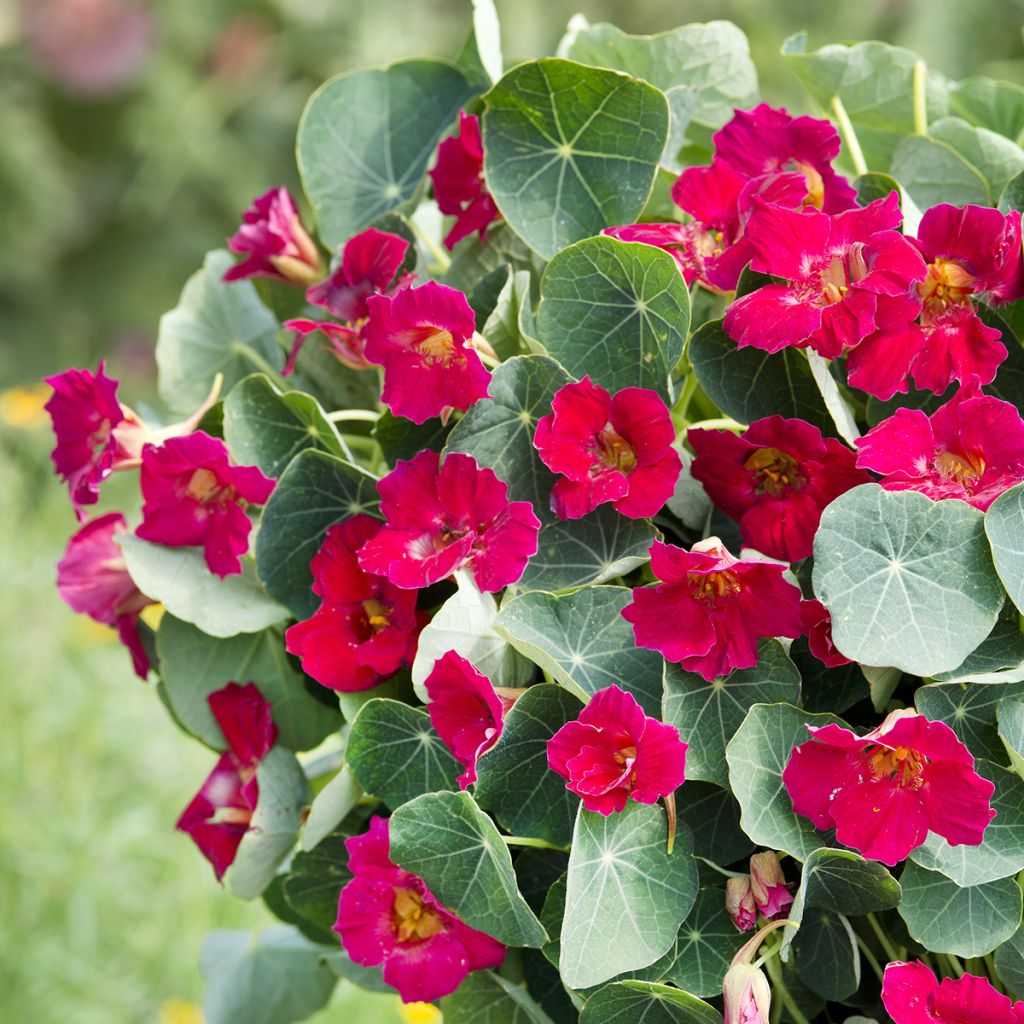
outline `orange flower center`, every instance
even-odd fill
[[[389,625],[389,617],[393,609],[389,606],[375,599],[367,599],[362,602],[368,623],[375,633],[385,628]]]
[[[807,184],[807,193],[802,203],[803,207],[813,207],[821,210],[824,205],[824,184],[822,176],[812,165],[801,162],[794,162],[793,171],[804,174]]]
[[[867,275],[868,269],[863,253],[864,243],[853,243],[845,256],[839,255],[833,256],[819,273],[817,298],[820,305],[830,305],[842,300],[848,291],[850,284],[857,282]]]
[[[207,468],[201,468],[194,471],[187,486],[187,495],[202,505],[214,504],[223,505],[235,499],[235,487],[223,485],[217,475]]]
[[[947,259],[940,258],[929,264],[926,279],[917,286],[925,307],[926,318],[937,317],[951,307],[967,303],[974,289],[974,277],[958,263]]]
[[[635,760],[637,755],[637,748],[634,744],[630,746],[622,747],[615,751],[614,758],[619,765],[625,766]]]
[[[635,449],[608,424],[597,437],[600,448],[598,456],[604,466],[627,474],[635,468],[637,463]]]
[[[791,490],[798,491],[802,489],[808,480],[800,471],[799,464],[792,456],[776,448],[757,448],[744,462],[744,467],[754,475],[756,482],[755,486],[758,493],[777,497]]]
[[[431,326],[420,328],[413,342],[413,348],[424,360],[427,365],[431,365],[439,363],[445,366],[449,365],[456,356],[456,344],[454,336],[448,330]]]
[[[715,602],[729,597],[738,593],[743,589],[737,574],[729,570],[703,574],[695,573],[689,573],[688,578],[693,596],[701,600]]]
[[[943,451],[936,456],[933,461],[934,468],[943,478],[961,485],[970,491],[984,473],[986,465],[981,453],[974,452],[965,454],[959,454],[948,451]]]
[[[439,915],[433,910],[424,906],[422,896],[414,890],[405,888],[395,888],[395,896],[392,911],[392,921],[395,934],[399,942],[412,943],[423,941],[445,930],[445,926]]]
[[[890,748],[878,746],[869,748],[866,752],[866,762],[876,780],[888,779],[898,787],[917,790],[923,785],[922,772],[927,763],[926,758],[918,751],[904,747]]]

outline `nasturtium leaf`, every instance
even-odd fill
[[[811,990],[824,999],[843,1001],[856,991],[860,983],[860,956],[853,930],[845,916],[828,909],[813,906],[804,913],[802,923],[793,943],[796,969],[800,977]]]
[[[681,737],[688,745],[686,768],[687,779],[701,780],[727,787],[729,775],[725,755],[726,746],[754,704],[797,703],[800,698],[800,674],[777,640],[760,641],[758,663],[753,668],[734,671],[727,676],[708,682],[697,674],[685,672],[677,665],[665,662],[664,679],[663,720],[677,727]]]
[[[689,292],[672,256],[656,247],[605,236],[583,240],[558,253],[548,265],[540,282],[541,300],[537,316],[538,340],[571,373],[580,378],[584,375],[613,394],[626,387],[643,387],[657,391],[665,399],[670,398],[669,375],[680,358],[687,335],[690,312]]]
[[[234,861],[225,880],[235,897],[247,900],[257,898],[271,882],[279,866],[294,846],[301,823],[303,812],[311,797],[307,780],[294,754],[281,745],[273,747],[257,766],[258,800],[249,829],[243,836]]]
[[[930,871],[912,861],[907,864],[901,877],[902,899],[898,910],[912,937],[931,951],[966,957],[984,956],[1011,937],[1020,925],[1022,914],[1021,890],[1014,880],[1009,878],[969,887],[961,887],[941,873]]]
[[[276,926],[254,931],[215,930],[206,937],[199,956],[199,966],[206,983],[203,1005],[203,1019],[209,1024],[284,1024],[304,1020],[326,1004],[337,981],[323,948],[308,940],[292,927]]]
[[[209,393],[218,373],[222,374],[224,392],[253,371],[263,371],[276,375],[285,365],[285,351],[277,342],[278,321],[261,301],[251,281],[223,282],[223,275],[235,262],[234,257],[223,249],[207,253],[203,268],[188,280],[177,306],[161,318],[156,350],[160,397],[174,413],[189,414],[200,406]]]
[[[508,272],[504,283],[480,331],[502,359],[506,360],[535,350],[537,345],[531,294],[531,276],[529,271],[506,268]],[[492,386],[491,396],[496,395]]]
[[[579,798],[567,789],[563,779],[550,769],[547,762],[547,745],[552,736],[567,722],[576,718],[582,709],[578,699],[559,686],[536,685],[527,689],[507,713],[499,739],[477,762],[477,781],[474,791],[477,802],[493,814],[510,833],[543,839],[560,846],[568,846],[571,839]]]
[[[788,852],[798,859],[806,859],[814,850],[826,845],[823,835],[816,831],[808,819],[795,813],[790,798],[782,780],[782,774],[794,747],[810,739],[806,725],[823,726],[830,723],[845,724],[833,715],[811,715],[787,704],[761,705],[752,707],[726,748],[731,786],[742,810],[741,825],[747,836],[757,845]]]
[[[281,622],[289,617],[288,609],[269,596],[260,584],[248,561],[243,562],[243,572],[222,578],[209,571],[202,549],[191,547],[170,547],[145,541],[126,532],[118,536],[117,541],[123,552],[128,571],[138,588],[148,596],[162,603],[168,612],[185,621],[193,623],[212,637],[227,638],[242,633],[256,633]]]
[[[855,704],[869,697],[869,685],[861,666],[855,663],[829,668],[810,653],[806,638],[802,638],[792,642],[788,653],[801,675],[801,703],[805,710],[816,713],[830,711],[840,715]]]
[[[338,939],[332,928],[337,918],[339,894],[342,888],[353,877],[347,868],[348,854],[345,842],[350,836],[350,832],[340,831],[329,833],[312,849],[296,854],[290,864],[282,885],[284,899],[293,912],[308,922],[306,934],[317,941],[333,945]]]
[[[812,349],[807,349],[806,354],[812,376],[819,389],[825,406],[834,424],[836,433],[852,447],[861,433],[856,424],[853,412],[830,369],[831,363]]]
[[[789,38],[783,46],[783,57],[807,91],[829,117],[836,119],[837,109],[834,101],[837,97],[854,127],[870,171],[888,171],[893,152],[900,140],[915,131],[913,78],[918,56],[909,50],[874,41],[846,45],[840,44],[827,45],[811,53],[806,53],[806,35],[801,34]],[[933,121],[948,114],[948,91],[945,79],[929,71],[926,81],[927,118]]]
[[[806,908],[830,909],[847,916],[860,916],[896,907],[900,901],[900,885],[880,862],[866,860],[854,852],[828,848],[822,848],[812,852],[804,862],[800,884],[793,902],[786,915],[789,920],[801,924]],[[788,926],[783,930],[782,958],[788,959],[788,948],[797,932],[796,928]]]
[[[815,540],[814,591],[831,613],[834,643],[845,656],[865,664],[882,664],[924,677],[956,667],[984,640],[994,625],[1005,598],[987,549],[980,512],[959,501],[934,501],[914,491],[890,492],[873,483],[848,490],[825,509]]]
[[[997,717],[998,731],[1010,761],[1011,767],[1018,777],[1024,778],[1024,699],[1008,699],[1000,702],[997,708]]]
[[[392,414],[389,410],[384,409],[373,428],[373,436],[380,446],[386,460],[393,465],[398,460],[409,460],[424,449],[440,452],[443,448],[451,429],[451,424],[442,424],[439,418],[432,419],[421,425]]]
[[[512,357],[495,369],[489,387],[490,399],[477,402],[449,434],[444,453],[461,452],[471,455],[480,465],[491,468],[499,478],[508,483],[510,500],[530,501],[542,522],[554,521],[550,505],[550,490],[557,477],[540,462],[533,441],[538,419],[550,413],[554,393],[573,379],[554,359],[539,355]]]
[[[391,857],[398,865],[422,878],[441,902],[455,912],[466,923],[509,945],[540,947],[548,936],[518,890],[509,851],[493,823],[466,792],[433,792],[424,794],[397,809],[390,819]]]
[[[489,226],[484,241],[475,234],[459,243],[452,255],[451,264],[442,278],[442,282],[471,295],[483,278],[498,269],[525,270],[536,271],[538,264],[538,258],[503,220]]]
[[[937,682],[1014,682],[1024,680],[1024,632],[1020,629],[1019,615],[1013,605],[1006,605],[990,635],[955,669],[931,677]]]
[[[317,793],[312,802],[308,816],[303,825],[300,844],[303,850],[308,851],[316,847],[337,827],[354,808],[363,795],[363,790],[348,766],[343,766],[329,782]]]
[[[1024,697],[1024,682],[990,683],[957,682],[926,685],[919,688],[914,695],[918,711],[930,719],[944,722],[951,727],[975,756],[999,763],[1007,762],[1006,752],[997,732],[997,711],[999,703],[1005,699]]]
[[[991,548],[995,570],[1017,608],[1024,610],[1024,484],[1018,484],[996,499],[985,515],[985,529]]]
[[[949,103],[951,112],[976,126],[988,129],[1020,144],[1024,133],[1024,88],[1015,83],[978,76],[950,84]]]
[[[319,600],[313,593],[309,563],[321,546],[327,528],[356,514],[374,512],[378,499],[375,478],[347,461],[314,449],[307,449],[294,458],[280,478],[263,512],[256,542],[256,559],[258,572],[269,594],[286,605],[297,618],[308,618],[318,608]]]
[[[351,460],[351,453],[315,398],[301,392],[282,393],[265,374],[254,374],[240,381],[224,399],[224,436],[235,462],[244,465],[257,465],[268,477],[279,478],[292,459],[302,450],[314,448]]]
[[[1014,997],[1024,997],[1024,926],[1022,926],[1008,939],[995,950],[994,957],[995,967],[999,978],[1010,990]]]
[[[351,772],[365,791],[379,797],[393,810],[417,796],[439,790],[454,790],[458,788],[457,778],[462,769],[433,728],[426,711],[390,699],[372,699],[364,706],[352,723],[347,740],[346,759]]]
[[[915,236],[923,213],[899,182],[890,175],[877,172],[870,172],[854,179],[853,184],[857,191],[857,201],[863,207],[879,199],[885,199],[893,190],[898,193],[900,206],[903,216],[903,233]],[[905,401],[908,396],[900,395],[900,399]]]
[[[165,695],[171,711],[181,725],[209,746],[224,750],[224,739],[210,709],[207,697],[230,682],[255,683],[270,706],[281,744],[294,750],[312,749],[341,726],[341,718],[336,708],[314,696],[302,674],[294,669],[285,652],[283,635],[277,628],[220,639],[211,637],[195,626],[165,612],[156,637]]]
[[[557,682],[585,701],[600,690],[614,684],[633,694],[649,715],[658,716],[661,708],[662,660],[660,654],[636,646],[632,625],[622,617],[622,611],[632,600],[632,591],[623,587],[588,587],[563,597],[541,592],[527,593],[503,605],[494,626],[519,652],[549,673]]]
[[[398,62],[385,68],[359,69],[328,80],[310,98],[300,122],[297,147],[299,167],[307,194],[315,208],[322,241],[332,249],[339,249],[350,237],[411,199],[420,185],[436,145],[455,120],[458,111],[477,90],[457,67],[438,60],[418,59]]]
[[[670,112],[664,95],[650,84],[617,72],[589,67],[554,57],[522,64],[508,72],[485,97],[487,105],[482,124],[487,186],[508,224],[534,250],[547,260],[567,245],[600,232],[604,227],[634,222],[645,206],[668,133]]]
[[[1024,210],[1024,172],[1020,172],[1008,182],[999,199],[999,209],[1004,213]]]
[[[805,354],[796,349],[788,348],[774,354],[751,347],[741,349],[723,332],[721,319],[705,323],[691,337],[687,352],[690,362],[703,390],[723,413],[745,424],[773,415],[804,419],[828,433],[834,430],[831,418],[826,410]]]
[[[910,854],[912,860],[927,869],[940,872],[961,886],[970,886],[994,881],[1014,875],[1024,868],[1024,781],[1015,773],[984,759],[976,759],[975,767],[979,774],[993,782],[996,788],[990,803],[997,815],[987,826],[982,844],[978,846],[961,845],[953,846],[940,836],[930,832],[924,844]]]
[[[517,585],[517,589],[559,592],[606,582],[629,573],[649,560],[649,549],[658,535],[648,521],[629,519],[619,514],[609,505],[603,505],[582,519],[549,524],[540,530],[538,551],[528,564],[523,576]]]
[[[580,808],[575,827],[567,877],[566,909],[561,929],[559,967],[563,980],[569,988],[580,989],[597,985],[627,971],[648,966],[664,955],[672,946],[679,928],[694,903],[698,885],[697,868],[692,856],[692,839],[685,825],[680,825],[672,855],[666,852],[667,829],[665,811],[660,805],[647,805],[629,801],[623,811],[608,817]]]
[[[549,962],[557,968],[559,964],[561,929],[565,914],[567,883],[567,877],[564,873],[550,886],[539,916],[542,924],[549,936],[542,949],[542,953]]]
[[[929,126],[929,136],[945,143],[962,155],[984,178],[988,189],[989,205],[995,206],[1009,181],[1024,170],[1024,152],[1018,144],[987,128],[972,126],[959,117],[946,117]]]
[[[694,834],[694,854],[718,864],[730,864],[751,854],[755,847],[740,827],[740,806],[731,792],[713,784],[688,780],[685,785],[676,791],[677,816]]]
[[[579,1012],[570,995],[563,984],[557,970],[539,950],[527,948],[521,954],[523,980],[526,987],[532,997],[551,1018],[556,1024],[577,1024]]]
[[[675,960],[664,978],[692,995],[704,997],[715,996],[721,993],[723,979],[734,955],[748,938],[737,930],[726,909],[724,889],[716,886],[700,888],[694,907],[683,923],[677,936]]]
[[[471,81],[484,89],[500,79],[503,71],[500,24],[493,0],[473,0],[473,14],[471,35],[458,59],[457,63]]]
[[[469,661],[496,686],[519,687],[531,682],[535,673],[534,666],[514,649],[494,628],[498,613],[497,602],[492,594],[479,591],[471,577],[461,570],[456,575],[458,590],[439,608],[420,634],[411,673],[416,695],[426,703],[429,698],[424,684],[438,658],[452,649]]]
[[[923,209],[942,203],[989,205],[994,202],[989,186],[983,174],[969,159],[947,142],[926,136],[913,135],[906,138],[896,147],[891,164],[893,175],[897,177],[917,205]]]
[[[440,1005],[445,1024],[552,1024],[551,1019],[524,988],[501,976],[490,971],[475,971],[470,973],[454,992],[441,1000]]]
[[[672,135],[680,135],[679,146],[688,142],[707,150],[711,149],[711,135],[731,118],[735,108],[745,109],[756,104],[758,91],[756,70],[750,57],[748,39],[737,26],[727,21],[687,24],[655,35],[629,35],[609,23],[586,26],[573,33],[565,54],[572,60],[625,72],[647,81],[666,92],[673,114]],[[680,122],[683,106],[677,111],[672,97],[691,94],[689,118]],[[678,145],[670,157],[678,156]],[[681,169],[673,160],[672,169]]]
[[[628,980],[604,986],[587,999],[579,1018],[580,1024],[679,1024],[722,1024],[722,1015],[707,1003],[685,991],[666,985],[651,982]]]

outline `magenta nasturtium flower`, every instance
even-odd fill
[[[276,741],[278,732],[272,718],[271,707],[254,684],[231,683],[208,696],[208,703],[228,746],[195,797],[182,814],[176,827],[189,835],[213,867],[217,880],[221,879],[234,860],[243,837],[249,829],[252,815],[257,806],[259,791],[256,769]]]
[[[953,382],[990,384],[1007,353],[1000,331],[983,324],[971,301],[976,297],[997,305],[1024,297],[1024,268],[1020,214],[970,205],[961,208],[943,203],[924,212],[915,241],[927,264],[927,275],[916,287],[923,304],[919,321],[876,333],[850,355],[849,383],[885,400],[898,391],[906,392],[912,374],[916,388],[942,394]]]
[[[362,569],[386,577],[399,588],[417,589],[439,582],[461,568],[469,568],[480,590],[494,592],[520,580],[528,561],[537,551],[540,524],[529,502],[508,500],[508,486],[488,468],[480,467],[472,456],[451,452],[441,466],[439,454],[427,448],[408,461],[398,461],[394,470],[378,483],[385,526],[358,551]]]
[[[667,406],[655,391],[636,387],[625,388],[613,396],[587,378],[561,387],[552,400],[552,413],[539,419],[534,440],[540,458],[551,471],[562,475],[552,488],[551,507],[562,520],[582,518],[602,503],[612,502],[617,512],[631,519],[654,516],[672,495],[681,469],[681,458],[672,445],[675,433]]]
[[[747,223],[745,236],[753,252],[751,268],[781,278],[785,282],[766,285],[732,303],[725,314],[724,330],[740,347],[751,346],[774,353],[787,346],[811,347],[828,359],[839,357],[878,329],[907,324],[919,314],[922,302],[914,286],[926,276],[926,266],[916,247],[895,230],[902,218],[896,191],[886,198],[833,216],[808,207],[803,212],[755,200],[755,208]]]
[[[763,175],[794,172],[805,176],[806,195],[801,205],[814,207],[832,215],[856,207],[856,191],[845,178],[834,171],[832,161],[840,154],[841,138],[829,121],[805,116],[793,117],[783,108],[773,108],[763,103],[750,110],[737,110],[731,120],[715,133],[712,139],[717,155],[748,179]]]
[[[478,758],[496,743],[502,730],[505,713],[514,701],[498,694],[488,678],[455,651],[449,651],[436,661],[424,684],[430,699],[428,710],[432,725],[453,755],[466,769],[458,779],[461,789],[476,781],[476,763]]]
[[[490,375],[471,343],[475,330],[474,313],[462,291],[434,282],[428,282],[418,287],[401,289],[395,296],[379,294],[368,297],[369,320],[365,332],[365,355],[370,362],[384,367],[383,401],[394,413],[420,424],[450,408],[466,410],[479,399],[487,397]]]
[[[362,571],[356,555],[362,545],[377,534],[383,524],[367,515],[357,515],[329,528],[321,546],[309,565],[314,578],[312,589],[322,600],[319,609],[308,619],[296,623],[286,631],[286,649],[301,658],[304,672],[326,687],[345,693],[370,689],[414,659],[419,632],[426,618],[416,612],[417,592],[397,588],[385,578]]]
[[[566,788],[580,796],[586,809],[607,816],[622,811],[630,798],[640,803],[655,804],[659,798],[670,796],[684,782],[687,745],[681,740],[677,729],[646,715],[633,695],[613,685],[595,693],[576,719],[563,725],[547,743],[548,766],[566,781]]]
[[[698,673],[710,681],[737,669],[753,667],[758,661],[757,642],[760,637],[799,637],[802,632],[799,589],[783,578],[784,566],[751,558],[737,559],[731,556],[718,538],[713,537],[694,545],[690,551],[657,541],[650,547],[652,573],[661,581],[657,586],[633,589],[633,601],[621,613],[633,625],[636,645],[659,651],[667,660],[679,663],[685,671]]]
[[[977,384],[964,387],[930,417],[923,411],[902,408],[858,440],[857,465],[881,474],[880,485],[889,490],[916,490],[935,500],[957,498],[983,511],[1002,493],[1024,479],[1024,423],[1015,405],[981,393]]]
[[[454,225],[444,240],[445,247],[451,251],[459,240],[476,232],[482,241],[485,237],[488,226],[501,215],[483,180],[484,153],[478,117],[460,111],[458,133],[443,140],[438,149],[436,165],[429,173],[433,183],[435,199],[442,214],[456,216]]]
[[[754,897],[751,884],[751,879],[749,875],[730,876],[726,881],[725,898],[725,906],[735,926],[740,932],[751,931],[757,923],[758,909]]]
[[[154,602],[140,591],[128,574],[121,550],[114,540],[117,534],[129,531],[125,517],[119,513],[108,513],[85,524],[71,538],[57,567],[57,587],[62,600],[76,612],[87,614],[96,621],[116,629],[120,639],[130,652],[136,674],[143,679],[147,679],[150,663],[138,632],[138,621],[141,610]]]
[[[301,221],[295,201],[284,186],[270,190],[256,199],[243,214],[243,223],[228,241],[229,248],[235,253],[246,254],[246,258],[226,271],[223,279],[228,282],[255,277],[266,277],[301,286],[308,286],[320,278],[323,268],[320,253]]]
[[[914,963],[893,962],[886,965],[883,978],[882,999],[886,1010],[896,1024],[1022,1024],[1024,1020],[1024,1002],[1013,1003],[1009,997],[997,991],[987,978],[966,974],[958,978],[946,977],[940,982],[928,967],[918,961]]]
[[[415,275],[399,274],[410,244],[401,236],[371,228],[354,236],[345,244],[340,265],[325,279],[309,288],[306,294],[307,301],[328,311],[342,323],[301,318],[286,321],[283,326],[297,334],[283,376],[288,376],[293,370],[301,347],[308,335],[319,331],[326,335],[337,358],[344,364],[356,370],[368,369],[374,365],[365,358],[365,330],[369,315],[367,300],[373,294],[392,294],[411,283]]]
[[[352,961],[365,966],[383,965],[383,981],[396,989],[403,1002],[429,1002],[455,991],[470,971],[500,967],[505,957],[505,947],[499,941],[466,925],[438,901],[422,879],[396,866],[390,858],[388,820],[374,815],[366,833],[346,840],[348,867],[354,876],[340,892],[337,920],[333,928]]]
[[[781,869],[778,856],[775,851],[770,850],[754,854],[750,859],[751,890],[757,909],[767,922],[785,918],[789,907],[793,902],[793,897]]]
[[[831,618],[827,608],[815,599],[802,601],[801,614],[804,630],[807,636],[810,653],[827,667],[832,668],[850,664],[850,659],[846,658],[836,647],[833,640]]]
[[[823,438],[819,429],[804,421],[776,415],[753,422],[740,436],[726,430],[691,429],[685,437],[696,453],[691,469],[693,477],[701,482],[710,499],[725,513],[738,521],[744,544],[771,557],[791,562],[810,556],[822,511],[832,500],[853,487],[869,481],[869,475],[855,467],[855,454],[834,438]]]
[[[930,831],[942,836],[952,845],[981,845],[986,828],[996,813],[989,804],[995,786],[976,772],[973,756],[948,726],[907,710],[891,712],[879,727],[862,737],[835,724],[808,728],[813,738],[794,748],[782,776],[796,812],[810,819],[818,829],[836,829],[837,839],[869,859],[895,866],[923,843]]]
[[[224,442],[200,431],[170,439],[159,445],[147,444],[143,447],[140,483],[143,499],[143,521],[135,532],[141,539],[170,546],[202,546],[209,570],[222,577],[241,572],[241,556],[248,551],[251,522],[244,509],[248,503],[262,505],[268,500],[275,484],[256,467],[233,465]]]

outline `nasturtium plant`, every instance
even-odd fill
[[[260,899],[282,924],[259,935],[214,932],[201,953],[209,1024],[285,1024],[317,1011],[338,979],[439,1007],[451,1024],[832,1024],[1018,1024],[1024,1017],[1020,878],[1024,869],[1024,392],[1023,89],[987,78],[953,81],[906,49],[869,41],[810,49],[798,35],[782,51],[808,98],[793,114],[762,99],[743,30],[722,20],[643,37],[575,18],[555,57],[508,62],[493,3],[477,0],[458,59],[422,58],[339,75],[312,95],[297,134],[303,198],[269,181],[223,249],[209,253],[161,323],[156,358],[167,421],[131,409],[104,364],[50,376],[55,462],[78,522],[57,569],[61,598],[119,634],[138,677],[153,684],[173,723],[209,749],[211,772],[175,823],[239,899]],[[111,509],[111,473],[138,474],[139,502]]]

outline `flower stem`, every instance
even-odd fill
[[[744,425],[728,417],[720,417],[696,422],[687,427],[687,431],[694,429],[723,429],[741,432],[747,428]]]
[[[889,962],[895,962],[900,960],[896,951],[877,918],[873,913],[868,913],[866,917],[870,926],[878,939]]]
[[[451,264],[451,258],[437,244],[416,221],[414,217],[409,217],[407,222],[418,239],[428,251],[435,261],[436,268],[442,274],[447,272]]]
[[[880,982],[883,980],[883,970],[879,962],[872,952],[867,944],[860,935],[856,935],[856,940],[863,956],[869,964]]]
[[[232,353],[251,363],[257,370],[264,373],[272,380],[276,379],[280,373],[272,364],[250,346],[241,342],[235,341],[231,346]]]
[[[858,176],[868,174],[868,168],[855,131],[843,104],[837,94],[832,100],[832,108],[855,170]]]
[[[697,377],[691,368],[684,381],[678,398],[671,411],[673,421],[680,429],[686,422],[686,416],[691,400],[699,385]]]
[[[773,985],[794,1024],[810,1024],[807,1017],[799,1010],[783,979],[782,970],[779,962],[775,957],[771,957],[765,961],[765,967]]]
[[[381,413],[373,410],[353,409],[348,410],[340,410],[327,413],[326,417],[330,422],[349,421],[359,421],[375,423],[380,417]]]
[[[956,956],[950,953],[940,954],[949,966],[951,973],[958,978],[962,976],[965,972],[964,967]]]
[[[677,825],[675,795],[673,791],[663,797],[667,820],[667,833],[666,854],[671,855],[673,851]]]
[[[924,60],[919,60],[914,64],[913,75],[913,99],[914,133],[923,136],[927,134],[928,125],[926,92],[927,80],[927,69]]]
[[[517,846],[556,850],[558,851],[567,852],[568,847],[556,845],[546,840],[531,837],[511,836],[502,836],[503,841],[510,846]]]

